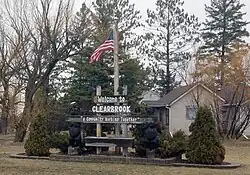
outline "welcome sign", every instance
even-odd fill
[[[92,108],[92,112],[95,113],[100,113],[98,114],[105,113],[111,113],[118,114],[118,113],[122,114],[126,114],[131,113],[131,106],[125,105],[126,101],[125,97],[123,96],[95,96],[94,101],[97,105],[93,106]],[[124,103],[123,104],[124,105],[119,105],[120,103]]]
[[[91,111],[97,115],[84,115],[79,118],[69,118],[68,122],[69,120],[70,122],[91,123],[111,123],[130,124],[139,124],[147,122],[152,122],[152,118],[139,118],[141,117],[131,115],[131,106],[125,105],[126,101],[125,97],[123,96],[113,96],[109,97],[105,96],[104,97],[100,96],[95,96],[94,102],[97,104],[93,106],[92,107]],[[118,104],[123,103],[120,105]]]
[[[110,106],[93,106],[92,108],[92,112],[95,113],[131,113],[131,109],[130,111],[131,106],[117,106],[114,105]]]

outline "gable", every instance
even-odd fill
[[[162,97],[159,101],[159,103],[166,105],[169,105],[183,94],[187,92],[188,90],[194,86],[196,85],[185,85],[187,86],[182,86],[174,88],[174,89],[167,94]]]
[[[205,95],[210,97],[208,98],[212,98],[212,97],[217,100],[219,100],[223,102],[226,102],[225,99],[220,96],[210,89],[204,85],[199,83],[195,83],[197,84],[193,84],[184,86],[180,86],[174,89],[170,92],[162,97],[158,100],[154,101],[152,99],[150,100],[141,100],[150,107],[164,107],[173,105],[175,103],[185,97],[189,94],[194,94],[195,89],[199,89],[202,91],[199,93],[196,92],[195,94],[201,94],[201,92],[206,92],[207,95]]]
[[[196,84],[183,93],[178,97],[170,103],[167,105],[171,106],[177,102],[186,98],[190,99],[187,101],[193,100],[193,104],[194,103],[198,101],[201,102],[199,101],[210,100],[208,101],[215,100],[220,100],[221,102],[225,102],[225,99],[224,99],[205,86],[202,84]]]

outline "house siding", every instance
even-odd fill
[[[188,120],[186,117],[186,106],[192,105],[196,105],[198,101],[199,105],[205,104],[208,105],[212,105],[215,99],[218,100],[218,98],[214,97],[211,93],[201,86],[198,86],[195,88],[187,94],[171,105],[170,109],[169,110],[169,131],[173,133],[179,130],[181,130],[185,132],[186,134],[190,134],[189,129],[190,124],[194,121],[192,120]]]

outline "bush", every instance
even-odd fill
[[[187,144],[187,137],[184,132],[180,130],[173,134],[173,138],[170,141],[169,154],[171,157],[176,156],[178,156],[186,152]]]
[[[202,107],[199,107],[196,117],[195,121],[190,125],[189,130],[191,133],[190,137],[189,135],[188,150],[186,156],[189,162],[193,163],[202,164],[221,164],[225,157],[225,149],[220,142],[218,134],[216,129],[216,125],[214,120],[210,109],[206,106]]]
[[[157,126],[155,123],[143,123],[145,124],[137,125],[134,132],[133,133],[134,138],[135,136],[133,148],[134,146],[136,153],[139,157],[145,157],[146,155],[146,151],[147,149],[152,150],[157,149],[159,145],[159,141],[158,137]]]
[[[61,153],[66,154],[68,153],[69,141],[69,133],[65,131],[61,132],[57,132],[51,135],[50,140],[50,147],[53,148],[59,149]],[[79,149],[79,154],[83,154],[85,152],[91,153],[95,153],[96,149],[96,147],[89,147],[85,148],[84,145],[84,143],[82,142]],[[108,151],[109,149],[109,147],[102,147],[102,151]],[[106,134],[102,132],[102,137],[106,137]]]
[[[49,155],[50,145],[50,139],[47,128],[47,117],[42,115],[41,113],[38,113],[36,116],[34,121],[32,125],[31,124],[31,129],[29,137],[25,143],[24,147],[25,149],[26,154],[30,156],[47,156]]]
[[[135,138],[133,142],[133,148],[135,148],[136,155],[140,157],[145,157],[146,155],[146,149],[145,140],[146,140],[144,136],[144,132],[145,128],[144,124],[140,125],[136,125],[136,126],[133,132],[133,137]]]
[[[180,130],[173,134],[173,137],[172,137],[169,135],[161,134],[159,138],[160,138],[160,146],[157,151],[158,156],[162,158],[166,158],[171,157],[180,156],[184,153],[186,152],[187,142],[187,137],[184,132]]]
[[[56,132],[58,133],[54,133],[51,137],[51,148],[53,148],[60,149],[61,153],[67,154],[66,153],[68,152],[69,142],[69,136],[68,132]]]

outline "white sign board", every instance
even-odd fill
[[[73,122],[88,123],[116,123],[133,124],[140,124],[146,122],[152,122],[152,119],[150,118],[144,118],[128,116],[116,116],[110,117],[112,116],[81,116],[81,118],[69,118],[68,122],[69,121]]]
[[[131,106],[114,106],[116,105],[109,106],[105,106],[101,105],[99,106],[93,106],[92,108],[92,112],[95,113],[131,113],[131,109],[130,111]]]
[[[112,104],[117,103],[125,103],[126,101],[125,97],[123,96],[96,96],[94,98],[94,102],[96,103],[103,104],[114,103]]]

